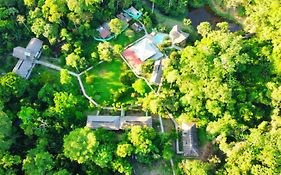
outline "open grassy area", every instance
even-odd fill
[[[120,88],[124,87],[124,85],[120,82],[119,78],[121,73],[124,69],[127,69],[127,66],[122,63],[121,59],[114,59],[112,62],[108,63],[109,62],[104,62],[96,66],[87,73],[87,77],[92,77],[92,82],[87,82],[86,80],[86,76],[83,77],[84,84],[86,92],[97,102],[102,104],[106,102],[110,103],[114,102],[112,100],[112,91],[116,91]]]
[[[183,22],[184,16],[176,18],[171,17],[169,16],[163,15],[163,14],[158,11],[160,10],[155,9],[154,12],[156,19],[158,22],[160,24],[169,28],[170,30],[174,25],[178,25],[181,29],[190,33],[191,38],[194,39],[198,37],[198,35],[196,31],[195,31],[191,25],[187,26],[183,24]]]
[[[115,44],[119,44],[123,46],[124,47],[128,45],[138,39],[144,36],[144,31],[138,32],[139,33],[135,32],[134,31],[134,35],[131,37],[126,36],[125,32],[131,28],[129,28],[127,29],[115,38],[107,42],[109,42],[113,47]],[[100,42],[93,39],[89,39],[91,40],[86,40],[85,43],[82,44],[85,55],[90,57],[91,53],[93,52],[97,52],[97,47]]]

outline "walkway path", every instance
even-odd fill
[[[91,67],[89,68],[88,69],[84,71],[79,74],[75,73],[71,71],[67,70],[69,74],[77,78],[80,86],[80,88],[83,94],[90,102],[96,106],[100,106],[104,109],[114,109],[110,107],[104,107],[100,105],[95,101],[88,95],[87,94],[84,87],[83,83],[80,76],[87,71],[93,68],[94,67]],[[58,66],[47,62],[35,60],[37,61],[34,63],[42,65],[49,68],[59,71],[63,70],[64,69]]]

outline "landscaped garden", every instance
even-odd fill
[[[131,43],[135,41],[143,36],[144,36],[144,31],[139,32],[135,32],[129,28],[120,34],[115,38],[108,42],[113,46],[116,44],[120,45],[124,48],[125,47]],[[83,43],[84,51],[85,55],[86,55],[90,56],[92,52],[97,52],[97,47],[100,42],[97,41],[93,39],[89,40],[88,40]]]
[[[120,82],[119,78],[122,72],[127,71],[128,69],[127,65],[123,63],[121,59],[117,58],[109,62],[104,62],[96,66],[85,74],[85,76],[83,77],[85,89],[88,95],[92,97],[95,101],[101,104],[104,104],[105,102],[110,103],[114,102],[113,101],[112,96],[114,92],[119,91],[117,90],[126,87]],[[127,100],[131,100],[133,99],[129,99]]]

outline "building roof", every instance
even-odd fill
[[[182,127],[183,133],[182,131],[183,144],[184,156],[199,156],[198,145],[198,141],[196,131],[196,125],[195,123],[191,123],[187,124],[186,123],[182,123]]]
[[[135,70],[136,73],[140,73],[142,63],[148,59],[158,60],[164,56],[160,51],[155,45],[153,42],[153,38],[150,36],[145,36],[145,37],[141,39],[133,45],[125,50],[122,54],[123,56],[127,61]]]
[[[19,60],[13,69],[13,72],[17,73],[20,76],[24,78],[28,79],[30,75],[35,64],[34,61],[34,59],[36,59],[40,57],[43,41],[40,40],[36,38],[32,38],[28,44],[26,48],[20,47],[15,47],[13,50],[13,56],[19,58]]]
[[[175,25],[172,29],[169,34],[170,40],[171,38],[172,43],[177,44],[181,43],[182,42],[188,38],[189,34],[181,31],[178,26],[179,25]]]
[[[28,44],[26,48],[26,52],[29,52],[31,55],[36,56],[36,55],[41,49],[43,45],[43,41],[40,40],[36,38],[32,38]]]
[[[147,38],[144,38],[144,39],[140,41],[135,45],[134,44],[133,49],[136,54],[141,61],[144,61],[156,54],[158,50],[153,44],[152,41]]]
[[[121,12],[121,13],[117,15],[118,18],[123,21],[128,23],[128,21],[129,23],[132,18],[128,15],[129,14],[123,13]]]
[[[142,30],[142,26],[137,23],[133,23],[131,26],[131,27],[134,31],[139,32]]]
[[[17,58],[21,59],[25,59],[26,55],[25,57],[25,53],[26,49],[22,47],[17,47],[13,48],[13,54],[12,55]]]
[[[98,27],[97,29],[99,33],[101,38],[105,38],[109,36],[111,34],[110,30],[102,26]]]
[[[120,129],[126,129],[127,127],[136,125],[143,126],[147,126],[152,127],[152,117],[150,116],[125,116],[120,118]]]
[[[141,61],[135,53],[134,50],[133,50],[130,48],[126,49],[122,54],[123,56],[127,61],[133,68],[138,74],[140,72],[137,70],[140,70],[142,63],[143,65],[143,61]]]
[[[104,128],[108,130],[119,130],[120,126],[120,117],[118,116],[97,116],[89,115],[87,118],[87,127],[94,129],[100,128]]]
[[[141,13],[132,6],[127,10],[127,11],[131,13],[136,16],[140,14]]]
[[[35,64],[32,60],[26,59],[27,60],[20,59],[19,60],[16,65],[13,69],[13,73],[14,72],[23,78],[28,79],[32,71],[32,67],[33,68]]]
[[[152,73],[152,75],[150,81],[155,84],[159,84],[161,80],[163,72],[162,67],[162,60],[158,60],[156,61],[155,61],[154,65],[154,69]]]
[[[94,115],[89,115],[87,118],[87,124],[86,126],[92,129],[103,128],[109,130],[116,130],[125,129],[129,126],[135,125],[146,126],[152,127],[152,119],[150,116],[146,117],[142,116],[126,116],[122,117],[118,116],[101,116],[97,115],[93,116]]]
[[[43,45],[43,41],[40,40],[36,38],[32,38],[28,44],[26,48],[20,47],[15,47],[13,50],[13,56],[18,58],[20,59],[24,59],[28,58],[33,59],[38,57],[41,49]]]

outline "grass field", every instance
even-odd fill
[[[86,92],[96,101],[101,104],[107,102],[111,103],[112,101],[112,95],[111,91],[115,91],[123,87],[123,84],[119,81],[119,77],[124,68],[126,69],[126,66],[123,66],[122,60],[118,59],[114,59],[111,63],[104,62],[94,67],[93,69],[88,72],[88,76],[92,76],[94,78],[93,79],[92,83],[86,83],[86,80],[84,76],[83,78],[85,83],[84,84]]]
[[[134,32],[134,35],[131,37],[127,37],[125,33],[126,33],[126,29],[124,32],[119,35],[115,38],[109,41],[109,42],[113,47],[115,44],[119,44],[123,46],[124,47],[128,45],[136,40],[140,38],[144,35],[144,32],[142,31],[138,33]],[[90,56],[92,52],[97,52],[97,47],[100,42],[93,39],[89,39],[91,40],[84,41],[86,42],[81,45],[83,45],[83,49],[87,57],[91,57]],[[129,29],[128,27],[127,31]]]
[[[171,29],[174,25],[178,25],[181,29],[190,33],[191,38],[194,39],[198,37],[198,35],[191,25],[187,26],[183,24],[184,15],[182,18],[175,18],[167,16],[162,14],[156,9],[155,9],[154,13],[158,22],[158,23]]]

